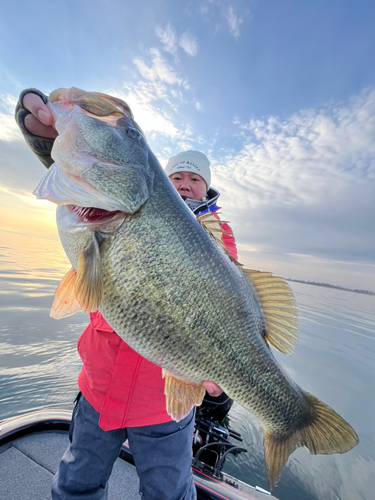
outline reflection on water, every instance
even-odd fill
[[[76,351],[76,340],[87,323],[87,315],[80,313],[73,317],[57,321],[49,317],[49,312],[53,299],[53,293],[59,281],[70,267],[58,241],[42,239],[0,232],[0,310],[1,314],[0,331],[0,420],[29,411],[49,407],[71,409],[71,404],[77,391],[76,379],[80,368],[80,361]]]
[[[346,500],[374,498],[375,482],[375,407],[374,398],[375,364],[375,297],[338,290],[297,283],[290,283],[297,298],[300,320],[300,341],[295,353],[291,357],[275,354],[279,361],[298,384],[331,406],[354,427],[360,438],[360,445],[345,455],[312,456],[304,449],[298,449],[290,458],[279,483],[272,493],[281,500]],[[76,351],[76,342],[87,321],[87,316],[83,313],[58,321],[48,317],[54,291],[59,281],[70,267],[57,241],[26,237],[0,232],[0,420],[32,410],[49,407],[70,409],[77,390],[76,380],[80,367],[80,361]],[[248,453],[226,459],[224,470],[246,482],[267,488],[264,466],[262,432],[256,419],[239,406],[234,404],[230,414],[230,426],[242,434]]]

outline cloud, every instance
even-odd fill
[[[164,31],[160,26],[157,26],[155,31],[157,36],[163,45],[163,50],[170,53],[175,55],[180,47],[185,51],[185,53],[191,56],[196,56],[198,48],[198,44],[196,39],[189,31],[185,31],[178,40],[178,38],[174,29],[173,29],[169,23]]]
[[[197,39],[188,32],[186,32],[180,36],[179,44],[187,54],[191,56],[195,56],[197,54],[198,46]]]
[[[195,100],[193,101],[195,106],[195,108],[198,110],[196,111],[201,111],[203,108],[202,103],[199,101]]]
[[[0,183],[0,210],[5,215],[1,218],[0,225],[0,230],[31,235],[35,233],[36,227],[39,236],[46,237],[50,237],[52,233],[56,233],[55,225],[55,218],[56,206],[52,203],[41,200],[37,200],[32,193],[32,188],[27,187],[27,182],[19,182],[11,186]]]
[[[16,123],[13,115],[4,114],[0,113],[0,141],[7,141],[20,140],[22,139],[22,135]]]
[[[137,58],[133,60],[133,61],[141,75],[141,76],[147,80],[154,81],[160,80],[169,84],[176,84],[180,83],[180,79],[178,78],[176,74],[165,62],[161,57],[159,51],[156,49],[150,49],[150,53],[152,57],[152,62],[150,67],[145,63],[143,59]]]
[[[8,208],[11,206],[27,206],[28,210],[28,217],[33,210],[35,213],[46,214],[53,217],[55,216],[56,209],[56,205],[48,201],[44,200],[40,200],[36,199],[32,192],[23,189],[19,189],[15,187],[11,188],[0,184],[0,191],[2,199],[6,198],[9,200],[7,204]]]
[[[235,12],[235,8],[231,1],[232,0],[207,0],[202,3],[199,9],[200,14],[209,21],[210,25],[215,26],[215,30],[218,32],[227,31],[228,29],[230,35],[237,39],[240,35],[240,26],[243,22],[243,18],[239,14]],[[249,13],[247,6],[243,15],[248,17]],[[236,5],[236,10],[238,10],[238,5]],[[222,20],[224,20],[224,26]]]
[[[161,56],[159,50],[153,48],[148,51],[151,57],[151,65],[147,65],[143,59],[137,58],[133,61],[143,78],[150,81],[161,81],[166,83],[170,85],[177,85],[182,86],[186,89],[188,89],[187,81],[179,77],[175,71],[169,66]]]
[[[218,187],[223,186],[223,205],[238,224],[237,232],[240,243],[245,241],[263,252],[308,254],[328,258],[351,261],[374,262],[375,250],[374,228],[375,206],[375,91],[367,90],[347,103],[316,110],[304,110],[287,118],[271,117],[265,120],[252,120],[243,124],[237,123],[243,146],[237,154],[230,153],[215,161],[213,178]]]
[[[234,12],[233,6],[229,5],[223,12],[223,16],[227,22],[230,34],[235,38],[239,38],[240,34],[239,28],[243,21],[242,19],[237,16]]]
[[[179,127],[173,120],[171,114],[167,112],[168,107],[172,113],[177,111],[173,101],[177,98],[172,89],[159,82],[144,82],[140,81],[135,84],[126,84],[123,91],[118,91],[114,89],[109,89],[104,92],[119,97],[127,102],[131,108],[137,121],[146,134],[156,134],[161,138],[169,140],[186,140],[191,137],[193,133],[192,129],[188,126]],[[154,104],[158,101],[159,105]]]
[[[12,233],[17,233],[32,236],[38,235],[38,237],[49,238],[57,237],[56,230],[56,208],[54,205],[48,206],[43,203],[39,203],[39,206],[30,206],[30,204],[24,203],[20,200],[18,204],[11,204],[17,201],[8,196],[2,194],[2,199],[0,203],[0,207],[2,211],[7,211],[7,216],[2,219],[0,223],[0,231],[6,231]]]
[[[231,162],[231,176],[251,190],[253,202],[258,203],[262,200],[272,198],[280,204],[295,204],[303,200],[312,203],[321,199],[322,195],[332,195],[349,182],[375,177],[375,91],[368,91],[350,101],[347,106],[343,105],[320,110],[306,110],[295,114],[284,120],[277,117],[271,117],[266,120],[252,120],[239,126],[243,140],[243,147],[241,153],[224,160]]]
[[[17,102],[17,98],[9,94],[0,94],[0,141],[7,141],[20,140],[22,137],[14,118],[14,113]]]
[[[18,100],[16,97],[9,94],[0,94],[0,111],[4,111],[8,114],[14,114],[14,111],[17,104]]]
[[[178,47],[177,38],[176,34],[172,27],[171,27],[169,23],[164,31],[160,26],[156,26],[156,34],[164,46],[163,49],[168,52],[172,54],[176,53]]]
[[[21,132],[17,128],[15,136],[9,140],[0,140],[0,185],[11,189],[22,190],[29,192],[33,191],[45,172],[45,168],[37,158],[30,150],[23,139]]]

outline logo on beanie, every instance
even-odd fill
[[[174,169],[179,170],[185,169],[190,169],[194,168],[199,171],[201,171],[200,167],[194,163],[189,161],[182,160],[174,165],[173,166],[171,169],[172,172]]]

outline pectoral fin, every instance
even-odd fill
[[[75,290],[75,283],[77,274],[75,269],[71,268],[61,281],[57,288],[55,292],[55,296],[53,304],[50,312],[50,316],[56,319],[59,319],[70,316],[82,309],[76,297]]]
[[[187,416],[195,405],[201,405],[205,392],[204,387],[175,378],[163,369],[162,374],[165,379],[165,387],[164,392],[166,396],[167,412],[176,422],[178,422]]]
[[[78,261],[78,269],[75,284],[75,293],[78,301],[83,311],[87,313],[96,311],[101,303],[103,294],[103,284],[101,258],[100,254],[99,245],[95,234],[94,232],[89,244],[82,252]]]

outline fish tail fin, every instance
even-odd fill
[[[266,429],[264,433],[264,441],[265,459],[267,474],[267,478],[271,490],[277,483],[290,454],[299,447],[304,446],[309,450],[310,454],[323,454],[344,453],[348,451],[358,444],[358,436],[352,427],[330,407],[311,394],[304,392],[305,397],[310,406],[311,416],[305,426],[300,428],[291,435],[280,437]]]

